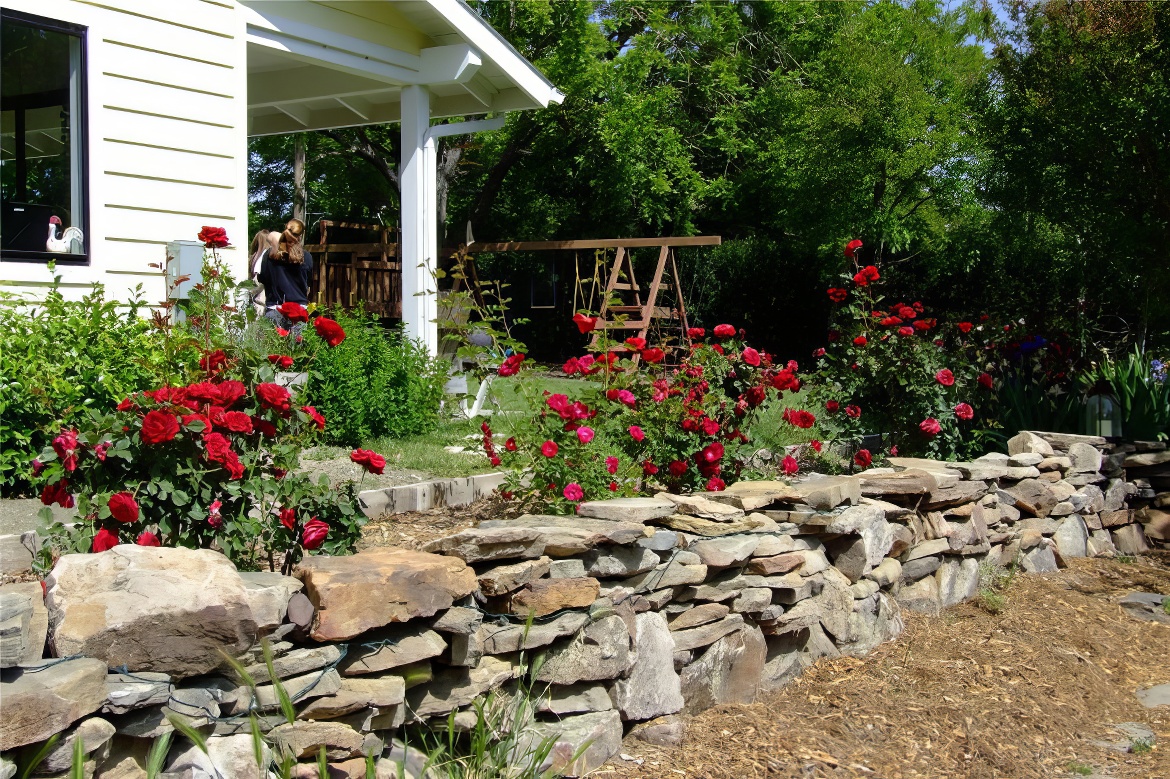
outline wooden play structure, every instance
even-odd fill
[[[305,249],[313,254],[314,264],[308,298],[319,305],[352,308],[360,303],[366,311],[383,318],[400,318],[402,309],[401,298],[401,264],[397,233],[384,225],[320,220],[319,225],[319,240],[317,244],[306,244]]]

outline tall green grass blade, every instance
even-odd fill
[[[62,737],[61,732],[50,737],[22,768],[19,779],[28,779],[33,772],[56,746]]]
[[[148,754],[146,769],[147,779],[155,779],[161,773],[168,755],[174,731],[169,731],[154,739]]]
[[[166,717],[168,721],[177,731],[189,740],[203,753],[207,755],[208,751],[205,737],[197,730],[181,718],[167,713]]]
[[[325,745],[320,745],[317,757],[317,763],[318,779],[327,779],[329,772],[326,750]]]
[[[266,765],[264,759],[264,744],[263,737],[260,730],[260,726],[256,717],[253,713],[250,717],[250,730],[253,753],[256,763],[261,775],[266,774]]]
[[[281,710],[287,722],[291,724],[295,722],[296,716],[295,707],[283,684],[275,672],[270,642],[265,639],[262,643],[262,649],[264,660],[269,676],[269,680],[272,685]]]
[[[70,779],[85,779],[85,767],[86,755],[84,749],[83,739],[79,737],[75,736],[74,740],[71,764]]]

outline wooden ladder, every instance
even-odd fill
[[[606,288],[601,300],[601,307],[590,348],[597,348],[604,333],[610,331],[634,331],[635,336],[645,340],[655,320],[675,322],[679,326],[679,345],[689,349],[688,324],[683,294],[673,247],[664,245],[660,247],[658,260],[645,300],[635,276],[632,258],[626,247],[618,245],[609,274]],[[668,294],[667,302],[673,296],[673,305],[660,305],[659,296],[664,293]],[[622,302],[622,294],[633,297],[632,303]],[[627,281],[622,281],[623,272]],[[670,277],[664,280],[668,272]]]

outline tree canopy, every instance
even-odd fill
[[[1086,337],[1165,339],[1170,323],[1166,247],[1170,242],[1170,101],[1167,3],[1100,0],[1013,5],[1002,20],[985,4],[916,0],[861,2],[730,2],[711,0],[498,0],[473,6],[566,94],[562,105],[511,115],[501,131],[443,139],[440,175],[447,232],[458,241],[469,221],[478,240],[720,234],[724,246],[683,256],[692,305],[707,324],[722,318],[744,323],[767,348],[794,357],[822,338],[828,303],[823,291],[845,267],[840,247],[852,237],[865,241],[864,259],[879,262],[901,294],[961,313],[1027,314],[1035,327],[1076,329]],[[396,221],[396,126],[319,132],[308,141],[310,214]],[[272,138],[253,141],[251,170],[255,219],[273,221],[291,209],[291,140]]]

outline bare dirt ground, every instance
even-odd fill
[[[854,777],[889,779],[1034,779],[1090,775],[1120,779],[1170,779],[1170,706],[1147,710],[1136,701],[1135,690],[1170,681],[1170,626],[1135,620],[1120,609],[1116,600],[1134,590],[1170,594],[1170,553],[1126,563],[1110,560],[1072,560],[1072,568],[1047,576],[1020,575],[1008,590],[1006,608],[994,616],[969,601],[935,618],[904,612],[906,631],[897,641],[881,646],[864,659],[821,660],[790,685],[750,705],[725,705],[687,719],[687,739],[680,748],[659,748],[627,737],[622,752],[642,764],[616,757],[594,775],[616,779],[683,776],[712,779]],[[1110,751],[1089,742],[1126,740],[1110,726],[1125,722],[1145,723],[1158,735],[1155,748],[1140,754]]]
[[[359,549],[380,546],[393,546],[405,549],[418,549],[431,540],[456,533],[462,530],[476,526],[483,520],[498,519],[513,515],[518,509],[496,496],[489,496],[464,507],[444,507],[423,511],[386,515],[368,522],[363,526]]]

